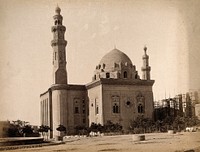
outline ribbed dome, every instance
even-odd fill
[[[125,63],[129,64],[133,64],[132,63],[128,56],[124,53],[117,49],[114,49],[108,53],[101,59],[100,64],[100,65],[105,64],[108,69],[108,66],[113,66],[114,63],[118,63],[117,64],[121,63],[125,64]]]

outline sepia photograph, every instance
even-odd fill
[[[0,84],[1,88],[0,95],[0,151],[20,152],[25,151],[50,152],[66,152],[70,151],[77,152],[114,152],[118,151],[125,152],[200,152],[200,69],[199,65],[200,59],[200,0],[194,0],[8,0],[10,1],[0,0]]]

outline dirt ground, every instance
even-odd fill
[[[72,139],[64,144],[53,146],[48,146],[36,148],[21,149],[13,150],[10,151],[14,152],[26,152],[24,151],[31,152],[72,152],[106,152],[111,151],[116,152],[114,151],[125,152],[178,152],[182,152],[187,150],[188,152],[200,152],[200,132],[185,132],[183,133],[177,134],[159,133],[149,134],[145,134],[145,136],[146,140],[144,141],[137,142],[133,142],[132,137],[132,135],[123,135],[113,136],[91,137],[86,137],[76,138]],[[193,149],[195,151],[188,151]]]

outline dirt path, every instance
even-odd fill
[[[65,144],[55,146],[51,146],[25,149],[11,150],[13,152],[22,152],[26,151],[31,152],[71,152],[106,152],[111,151],[115,152],[119,151],[120,152],[153,152],[177,152],[186,150],[195,149],[195,152],[200,152],[200,149],[196,149],[200,147],[200,132],[194,132],[190,133],[172,134],[165,133],[149,134],[145,134],[146,140],[141,142],[133,142],[132,139],[132,135],[110,136],[84,138],[80,138],[80,140],[77,140],[72,142],[68,142]]]

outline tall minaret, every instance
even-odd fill
[[[149,57],[146,53],[147,49],[146,45],[144,48],[144,54],[142,58],[143,60],[143,67],[141,68],[142,72],[142,79],[145,80],[150,80],[150,75],[151,67],[149,65]]]
[[[53,16],[54,22],[54,26],[52,26],[51,30],[53,34],[53,40],[51,41],[51,45],[53,49],[53,84],[67,84],[67,78],[66,61],[66,53],[65,48],[67,44],[67,42],[64,38],[65,30],[66,32],[66,27],[62,25],[62,23],[63,17],[60,15],[61,9],[57,6],[55,10],[55,15]]]

